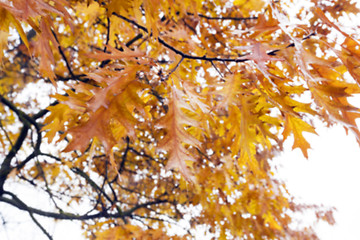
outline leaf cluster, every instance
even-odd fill
[[[293,138],[293,149],[298,148],[307,159],[310,146],[306,133],[317,134],[312,120],[319,119],[329,126],[339,122],[348,131],[352,131],[360,143],[360,133],[355,121],[360,117],[359,109],[348,100],[360,91],[360,43],[355,29],[345,28],[340,24],[342,17],[356,17],[360,9],[353,2],[344,0],[310,1],[297,12],[289,9],[296,7],[296,1],[274,1],[267,3],[256,0],[197,0],[193,1],[141,0],[95,0],[81,1],[13,0],[0,3],[0,57],[2,62],[0,80],[0,163],[0,201],[27,212],[48,238],[53,238],[36,219],[37,215],[58,219],[81,220],[88,239],[190,239],[199,228],[205,228],[208,235],[220,239],[317,239],[312,227],[299,229],[293,227],[293,213],[311,209],[318,219],[333,224],[332,209],[297,204],[287,191],[284,183],[278,180],[271,165],[271,159],[283,149],[283,142]],[[6,186],[9,181],[46,192],[53,205],[49,211],[32,207]],[[168,228],[176,224],[185,230],[171,237]],[[75,205],[89,208],[85,213],[69,211]],[[181,226],[179,220],[191,218],[187,227]],[[27,97],[26,91],[36,92]]]

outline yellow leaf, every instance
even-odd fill
[[[312,126],[301,119],[296,117],[294,117],[288,114],[287,116],[286,114],[285,128],[284,126],[283,136],[284,140],[291,134],[293,134],[294,138],[294,140],[293,149],[298,148],[300,148],[303,154],[308,159],[308,155],[307,151],[310,147],[310,145],[307,141],[303,136],[303,131],[312,133],[317,134],[313,126]]]

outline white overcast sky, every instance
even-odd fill
[[[317,135],[304,133],[313,148],[309,150],[309,159],[305,159],[299,149],[290,150],[294,140],[290,137],[285,143],[285,151],[279,156],[274,159],[279,178],[286,180],[289,191],[301,202],[309,204],[321,204],[336,207],[335,216],[337,223],[334,227],[326,224],[315,225],[321,240],[360,240],[360,234],[360,185],[360,148],[353,134],[346,135],[344,128],[339,125],[329,128],[324,127],[322,123],[317,123]],[[47,239],[27,215],[3,203],[0,203],[0,240],[38,240]],[[71,239],[82,240],[79,222],[64,221],[56,224],[42,217],[41,221],[46,224],[50,233],[54,235],[55,240]],[[16,190],[21,193],[20,197],[31,200],[31,205],[40,207],[49,204],[37,194],[15,185],[12,190]],[[360,108],[360,97],[355,97],[351,103]],[[3,221],[8,221],[4,226]],[[302,219],[308,219],[304,215]]]
[[[335,226],[331,226],[327,224],[319,224],[315,226],[321,239],[328,240],[360,240],[360,185],[360,148],[353,134],[346,135],[343,127],[337,126],[330,128],[321,127],[317,129],[319,136],[308,134],[306,136],[313,148],[309,151],[309,160],[303,159],[300,149],[291,150],[291,141],[286,144],[287,149],[281,156],[277,157],[275,161],[282,166],[279,167],[279,176],[286,180],[289,191],[300,200],[305,203],[323,204],[325,206],[332,206],[336,208],[334,215],[337,222]]]
[[[352,134],[346,135],[344,130],[341,126],[336,126],[331,128],[319,127],[317,131],[319,135],[307,134],[306,137],[310,141],[312,148],[309,152],[309,159],[306,160],[299,149],[291,150],[292,143],[292,139],[288,140],[285,145],[285,152],[279,156],[274,160],[278,167],[278,173],[280,177],[286,180],[289,191],[303,203],[313,204],[322,204],[326,206],[332,206],[338,208],[334,213],[337,223],[334,227],[327,224],[318,224],[313,226],[316,228],[321,240],[360,240],[360,234],[359,228],[360,224],[360,148]],[[5,215],[8,222],[4,227],[1,223],[3,219],[0,219],[0,240],[45,240],[47,239],[32,222],[28,215],[0,202],[0,213]],[[54,235],[54,240],[73,239],[79,240],[83,239],[81,235],[80,226],[78,222],[63,221],[55,224],[45,219],[41,219],[47,226],[50,233]],[[33,193],[21,192],[31,200],[33,206],[43,205],[38,195],[35,199]],[[302,216],[303,220],[308,217]]]
[[[273,161],[278,165],[278,176],[286,181],[288,189],[292,195],[296,196],[300,202],[311,204],[322,204],[326,206],[334,206],[337,210],[334,215],[337,222],[335,226],[330,226],[326,224],[319,224],[315,226],[321,240],[360,240],[360,148],[355,138],[352,134],[346,135],[344,130],[341,126],[337,125],[331,128],[326,128],[323,126],[318,126],[317,131],[318,135],[308,134],[304,133],[310,143],[312,148],[309,152],[309,159],[306,160],[299,149],[291,150],[292,143],[292,139],[288,139],[285,145],[285,151]],[[0,240],[43,240],[47,239],[33,223],[27,214],[17,210],[8,205],[0,203]],[[65,221],[54,224],[42,218],[41,221],[47,223],[49,232],[54,235],[55,240],[71,239],[79,240],[83,239],[81,235],[80,226],[79,222],[73,222]],[[34,204],[43,204],[35,199],[33,193],[29,193],[29,199],[35,200]],[[353,104],[360,108],[360,99]],[[8,221],[4,226],[2,221]]]

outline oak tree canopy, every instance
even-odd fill
[[[359,26],[354,26],[359,9],[355,1],[343,0],[271,1],[249,0],[3,0],[0,4],[0,202],[27,212],[43,233],[51,240],[51,234],[37,219],[43,217],[60,220],[81,221],[85,236],[90,239],[191,239],[199,229],[216,239],[318,239],[312,227],[299,227],[294,222],[294,212],[312,211],[319,221],[334,223],[331,209],[298,204],[287,190],[285,183],[278,179],[271,161],[283,148],[284,141],[293,141],[293,149],[299,148],[306,159],[310,146],[307,133],[316,134],[313,120],[320,120],[328,126],[338,123],[355,135],[360,143],[360,133],[355,120],[360,117],[360,109],[349,103],[349,99],[360,92],[360,49]],[[46,194],[52,206],[36,208],[10,186],[16,183]],[[170,226],[178,226],[185,231],[169,231]],[[180,219],[188,219],[188,224],[179,224]]]

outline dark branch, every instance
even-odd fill
[[[139,204],[128,210],[123,212],[113,213],[109,213],[105,211],[100,212],[95,214],[89,214],[81,215],[70,213],[65,212],[57,213],[53,212],[45,211],[27,206],[27,205],[14,194],[5,190],[4,193],[10,196],[11,198],[0,196],[0,202],[7,203],[21,210],[24,210],[38,215],[55,219],[70,220],[87,220],[103,218],[120,218],[124,219],[126,217],[131,217],[133,213],[137,210],[141,208],[146,208],[150,206],[169,202],[166,200],[157,200],[140,204]]]
[[[0,102],[1,102],[8,107],[14,112],[15,112],[18,117],[19,117],[20,121],[21,121],[25,124],[31,124],[35,126],[35,128],[40,130],[40,128],[36,122],[35,120],[25,113],[16,107],[13,103],[8,100],[2,95],[0,93]]]
[[[25,124],[24,124],[23,128],[22,128],[18,137],[15,143],[5,158],[1,165],[0,172],[0,196],[2,195],[4,191],[3,187],[6,180],[9,174],[13,168],[11,166],[11,161],[20,149],[27,135],[29,129],[30,129],[29,125]]]
[[[162,80],[166,80],[164,81],[168,80],[168,79],[172,73],[174,73],[176,70],[180,65],[184,59],[184,57],[182,57],[175,67],[168,73],[170,74],[167,74],[165,78]]]
[[[135,42],[143,37],[143,34],[140,33],[126,43],[126,47],[129,47]]]
[[[119,172],[121,174],[124,168],[126,159],[127,158],[127,154],[129,150],[129,144],[130,140],[128,136],[126,138],[126,147],[122,157],[122,159],[119,169],[118,173]]]
[[[66,57],[66,56],[63,50],[62,49],[62,48],[56,34],[53,30],[51,30],[53,35],[54,35],[56,42],[57,40],[58,45],[58,49],[60,54],[65,62],[65,63],[70,75],[75,79],[76,77],[72,70],[72,69],[67,58]]]
[[[255,16],[247,17],[234,17],[226,16],[212,17],[201,14],[198,14],[199,17],[209,20],[227,20],[242,21],[255,20],[259,18]],[[192,15],[192,16],[195,14],[191,13],[187,13],[188,15]]]
[[[13,168],[11,165],[11,161],[20,149],[27,135],[28,131],[30,128],[30,124],[34,126],[37,132],[37,139],[34,148],[33,152],[23,161],[15,168],[19,169],[23,168],[26,164],[28,162],[39,154],[41,142],[42,142],[41,129],[35,119],[31,117],[19,109],[11,102],[1,95],[0,96],[0,101],[5,105],[11,109],[17,115],[20,120],[24,124],[19,136],[16,142],[12,147],[8,154],[5,158],[1,166],[0,171],[0,195],[1,195],[6,178]]]
[[[52,237],[46,230],[37,220],[34,216],[32,212],[29,209],[28,212],[30,216],[33,221],[40,229],[44,234],[45,235],[49,238],[48,239],[52,240],[53,239]]]
[[[86,180],[90,185],[93,188],[100,193],[103,194],[106,199],[112,204],[113,204],[113,200],[105,193],[103,189],[94,182],[85,172],[80,169],[76,167],[70,169],[75,173],[76,174],[77,174]]]
[[[184,58],[195,60],[210,61],[210,62],[214,61],[231,62],[242,62],[249,61],[249,59],[238,59],[241,57],[248,55],[248,54],[239,55],[238,58],[227,58],[213,57],[199,56],[195,56],[188,54],[184,53],[181,51],[175,48],[167,43],[159,37],[158,40],[162,45]]]
[[[48,111],[46,107],[45,109],[40,110],[40,111],[32,116],[33,119],[36,120],[46,115],[49,111],[49,109]],[[55,101],[48,106],[54,106],[60,103],[57,100]]]
[[[107,17],[107,22],[108,24],[106,26],[107,31],[106,36],[106,41],[105,46],[103,52],[105,52],[106,54],[108,43],[109,45],[110,35],[110,23],[111,25],[110,19],[111,18]],[[103,60],[100,65],[100,68],[102,68],[111,61],[109,60]]]
[[[236,62],[236,63],[249,61],[251,59],[244,58],[240,58],[249,55],[247,54],[239,54],[236,58],[232,58],[210,57],[205,56],[207,55],[201,56],[195,56],[188,54],[185,53],[177,49],[164,41],[162,38],[158,37],[158,40],[160,44],[161,44],[175,53],[179,55],[183,58],[195,60],[208,61],[212,62],[216,61],[227,62]],[[112,13],[116,16],[134,25],[138,28],[148,33],[148,30],[143,26],[139,24],[134,21],[127,18],[119,14],[115,13]],[[276,55],[277,52],[282,50],[281,49],[277,49],[266,53],[269,55]],[[311,33],[311,34],[303,38],[304,41],[317,33]],[[295,47],[294,43],[290,43],[287,47]],[[255,19],[255,17],[252,18]]]
[[[112,14],[118,17],[131,24],[132,24],[138,28],[146,32],[147,34],[148,32],[147,28],[141,25],[136,22],[125,17],[121,15],[114,12]]]

